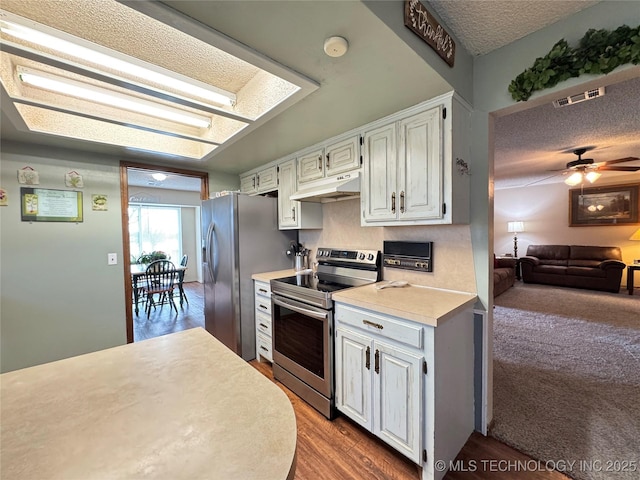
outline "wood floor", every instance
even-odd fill
[[[420,480],[420,468],[344,416],[329,421],[281,384],[275,382],[289,397],[296,415],[298,434],[296,480]],[[540,471],[536,472],[517,470],[517,461],[531,469],[530,458],[490,437],[473,433],[457,458],[459,471],[446,473],[445,480],[470,480],[483,479],[510,480],[515,478],[525,480],[563,480],[569,478],[557,472]],[[168,304],[158,308],[147,318],[143,309],[138,317],[134,316],[134,339],[137,341],[204,325],[204,298],[203,285],[193,281],[184,285],[189,303],[178,307],[178,313],[170,310]],[[254,360],[249,363],[267,377],[274,381],[270,363],[260,363]]]
[[[294,408],[298,432],[296,480],[372,480],[419,480],[422,469],[342,415],[332,421],[328,420],[281,384],[273,379],[271,365],[254,360],[249,363],[268,378],[275,382],[288,396]],[[510,480],[515,478],[525,480],[563,480],[569,478],[555,471],[530,471],[535,464],[529,457],[489,437],[473,433],[458,456],[458,472],[449,471],[444,478],[448,480],[468,480],[483,479]]]

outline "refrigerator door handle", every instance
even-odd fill
[[[206,238],[206,257],[209,274],[215,284],[215,275],[213,265],[213,258],[212,254],[213,244],[213,238],[214,224],[215,223],[211,222],[208,228]]]

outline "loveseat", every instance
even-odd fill
[[[493,296],[496,297],[514,285],[516,276],[516,258],[501,257],[503,258],[494,258],[494,287]]]
[[[529,245],[526,256],[520,258],[520,263],[522,279],[525,283],[536,283],[606,291],[616,293],[620,290],[622,273],[626,266],[622,261],[621,251],[619,247],[586,246],[566,245]]]

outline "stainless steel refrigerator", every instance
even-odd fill
[[[233,193],[205,201],[202,205],[203,257],[203,273],[205,284],[205,329],[246,361],[255,358],[254,292],[252,274],[291,268],[293,259],[286,255],[292,240],[297,240],[297,231],[278,231],[277,199],[272,197],[252,196],[236,193]]]

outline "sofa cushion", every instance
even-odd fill
[[[583,260],[578,259],[574,260],[569,260],[568,262],[568,266],[584,267],[599,268],[599,267],[602,262],[599,260]]]
[[[585,260],[595,260],[602,261],[607,259],[620,260],[622,259],[621,253],[621,249],[617,247],[589,246],[582,246],[570,245],[570,255],[566,258]]]
[[[603,278],[607,276],[606,271],[599,268],[586,267],[574,266],[570,266],[566,268],[566,275],[573,275],[585,277],[590,277]]]
[[[563,266],[541,264],[533,268],[535,273],[553,274],[560,275],[565,275],[568,267]]]
[[[529,245],[527,249],[527,256],[531,256],[539,258],[541,260],[545,260],[543,263],[552,264],[546,260],[554,261],[553,264],[561,264],[556,262],[563,262],[566,266],[566,261],[569,257],[570,249],[569,245]]]

